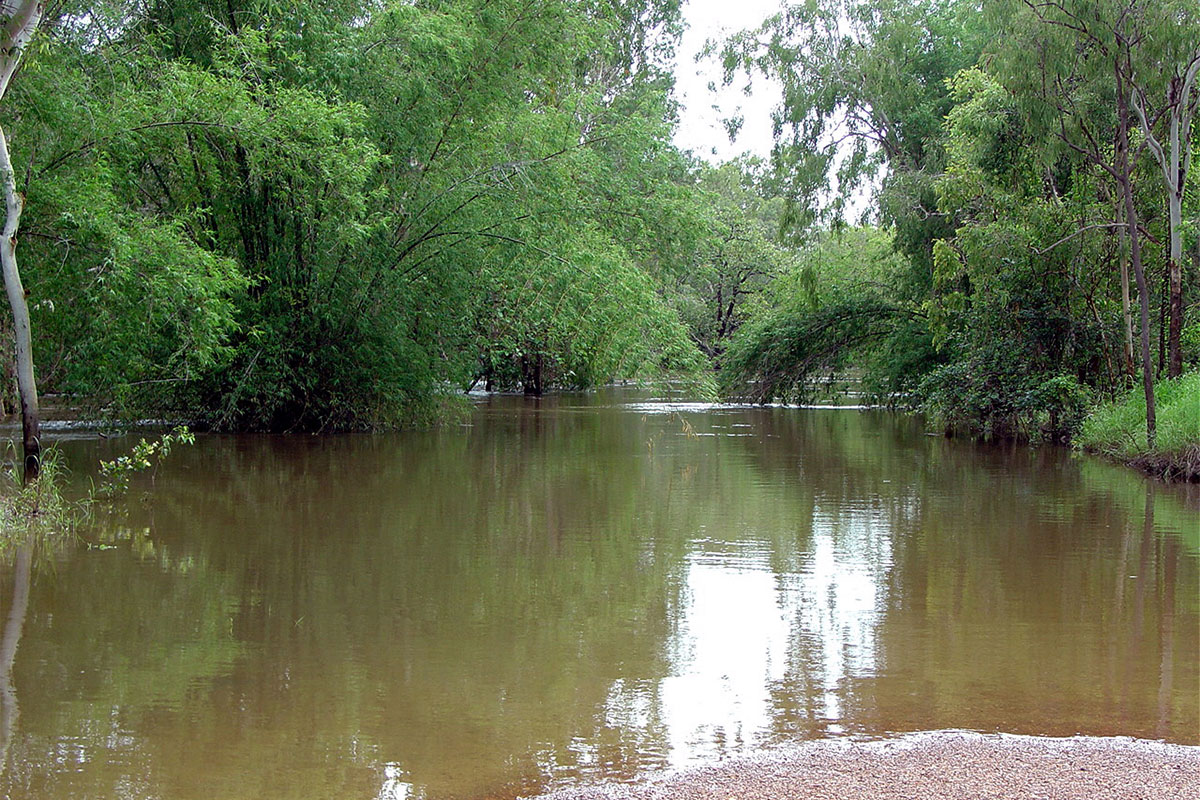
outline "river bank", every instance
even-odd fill
[[[1146,432],[1146,401],[1140,389],[1130,390],[1124,398],[1095,407],[1085,421],[1078,437],[1078,445],[1086,451],[1106,457],[1167,481],[1200,482],[1200,373],[1193,372],[1171,380],[1160,381],[1155,388],[1157,425],[1155,447],[1148,446]]]
[[[563,790],[542,796],[538,800],[819,800],[1056,800],[1191,800],[1200,795],[1200,747],[1125,738],[1051,738],[938,730],[869,743],[832,740],[808,742],[787,750],[754,757],[730,759],[715,765],[669,773],[642,784],[601,786]]]

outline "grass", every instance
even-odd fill
[[[81,523],[92,520],[97,505],[107,503],[125,494],[129,489],[132,476],[144,470],[156,468],[158,462],[167,457],[175,445],[194,443],[194,436],[185,427],[178,427],[151,442],[143,438],[131,448],[129,453],[99,464],[99,483],[93,482],[90,490],[83,498],[71,501],[64,496],[66,471],[58,450],[51,446],[43,450],[39,478],[27,484],[21,480],[20,459],[11,443],[7,470],[0,470],[0,558],[15,545],[31,541],[46,541],[56,535],[73,533]]]
[[[1200,372],[1192,372],[1175,379],[1160,381],[1155,389],[1157,426],[1156,447],[1150,448],[1146,442],[1145,401],[1140,387],[1130,391],[1123,399],[1095,407],[1085,421],[1076,442],[1084,449],[1111,457],[1169,480],[1200,481]]]
[[[57,451],[49,447],[43,454],[40,479],[24,486],[20,476],[20,458],[10,459],[11,467],[0,476],[0,557],[12,546],[34,539],[43,540],[55,535],[70,533],[79,515],[76,506],[63,498],[62,485],[65,476]]]

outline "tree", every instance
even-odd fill
[[[783,210],[783,200],[771,194],[764,180],[763,163],[739,160],[716,167],[697,165],[696,184],[688,194],[695,208],[694,226],[701,234],[695,243],[690,265],[669,284],[669,296],[701,350],[719,371],[727,344],[750,314],[764,291],[776,277],[788,270],[795,260],[795,250],[778,242],[778,229]]]
[[[1058,441],[1070,437],[1081,421],[1090,386],[1112,385],[1118,380],[1107,343],[1112,318],[1104,299],[1112,284],[1109,272],[1095,267],[1111,260],[1112,238],[1107,223],[1112,208],[1099,190],[1107,177],[1079,156],[1066,152],[1048,170],[1042,138],[1024,123],[1015,98],[986,70],[974,68],[961,72],[951,83],[955,104],[945,123],[946,172],[936,180],[941,210],[954,213],[960,222],[952,237],[935,242],[934,295],[926,305],[937,346],[948,358],[922,381],[922,404],[950,428],[965,428],[988,437],[1042,437]]]
[[[23,453],[26,481],[37,477],[40,463],[39,406],[35,379],[29,310],[16,256],[17,240],[24,200],[18,191],[7,138],[0,126],[0,181],[3,185],[6,208],[6,218],[0,243],[0,264],[14,322],[16,368],[23,434]],[[45,9],[43,0],[20,0],[0,4],[0,81],[0,103],[4,98],[25,50],[40,22]]]
[[[679,26],[676,0],[447,0],[440,2],[185,0],[177,2],[75,1],[45,21],[37,68],[22,77],[14,161],[30,192],[26,280],[45,301],[30,308],[38,332],[42,384],[114,416],[156,412],[224,429],[307,430],[389,427],[438,417],[451,387],[468,385],[484,363],[544,365],[545,386],[588,384],[668,363],[698,372],[699,356],[662,292],[687,261],[696,235],[685,159],[668,143],[673,112],[666,61]]]
[[[1139,295],[1142,374],[1146,408],[1147,444],[1152,450],[1155,440],[1154,374],[1150,354],[1149,293],[1142,256],[1142,234],[1135,194],[1135,171],[1138,151],[1132,151],[1130,130],[1136,124],[1130,104],[1134,89],[1134,49],[1141,6],[1137,3],[1121,6],[1078,0],[1044,3],[1024,0],[1021,6],[997,1],[989,5],[1000,21],[997,28],[1013,32],[995,45],[998,57],[994,66],[1003,84],[1020,100],[1028,125],[1055,137],[1061,145],[1080,155],[1109,175],[1118,188],[1124,211],[1122,222],[1128,232],[1131,260]]]
[[[812,394],[813,382],[852,365],[879,371],[883,394],[893,387],[913,353],[922,354],[923,348],[907,340],[909,352],[899,358],[893,349],[894,340],[910,338],[913,326],[923,327],[922,314],[897,297],[893,280],[905,267],[895,253],[892,233],[872,228],[853,228],[821,233],[791,258],[789,265],[778,272],[764,290],[764,296],[730,342],[722,367],[722,385],[727,394],[765,403],[774,399],[805,400]]]
[[[1169,283],[1168,378],[1181,376],[1183,363],[1181,341],[1183,322],[1182,253],[1183,203],[1192,154],[1191,124],[1200,102],[1200,86],[1196,83],[1200,70],[1200,12],[1194,2],[1172,3],[1147,3],[1140,13],[1140,31],[1127,38],[1126,60],[1133,104],[1149,149],[1160,168],[1167,195],[1169,239]],[[1161,136],[1155,132],[1156,127],[1163,129]]]
[[[725,43],[723,54],[727,81],[738,68],[776,78],[783,84],[783,103],[774,113],[776,141],[773,158],[772,188],[789,202],[782,226],[798,240],[813,236],[815,223],[841,224],[855,194],[873,187],[875,204],[870,211],[904,261],[888,274],[887,296],[881,306],[879,292],[853,292],[829,326],[819,323],[822,331],[854,330],[853,318],[843,323],[843,316],[862,312],[861,330],[870,336],[821,336],[825,344],[883,342],[874,352],[892,355],[890,367],[879,361],[880,390],[888,394],[911,391],[934,358],[929,333],[916,315],[933,290],[933,242],[953,235],[955,218],[939,209],[934,181],[944,166],[941,125],[952,104],[947,80],[977,61],[987,30],[978,25],[975,4],[958,0],[813,0],[786,4],[780,13]],[[846,358],[822,346],[820,357],[786,355],[825,368]],[[780,334],[808,330],[804,325],[774,328]],[[755,326],[756,335],[766,335],[770,327]]]
[[[941,168],[940,127],[951,103],[945,81],[976,62],[985,33],[975,22],[975,4],[956,0],[811,0],[787,3],[779,14],[726,42],[723,54],[727,82],[738,68],[776,78],[783,84],[783,103],[774,113],[775,147],[773,158],[780,193],[793,204],[786,222],[802,233],[812,221],[842,217],[856,191],[878,186],[880,222],[898,227],[897,243],[926,274],[922,277],[927,288],[931,240],[948,232],[947,222],[938,214],[930,180]]]

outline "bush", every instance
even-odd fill
[[[1022,374],[971,360],[953,362],[935,369],[920,385],[921,408],[949,431],[962,430],[985,439],[1016,439],[1067,442],[1079,431],[1092,393],[1073,376],[1064,374]]]

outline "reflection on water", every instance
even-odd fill
[[[28,603],[31,577],[32,547],[27,543],[18,543],[13,560],[11,601],[0,641],[0,774],[7,766],[9,745],[19,716],[19,704],[15,688],[12,681],[12,669],[24,624]]]
[[[383,437],[200,437],[86,534],[93,545],[41,556],[34,568],[10,685],[22,711],[9,739],[0,792],[12,797],[259,798],[379,797],[392,799],[513,797],[569,782],[617,779],[807,738],[954,727],[1038,734],[1125,734],[1200,744],[1200,514],[1189,490],[1148,484],[1134,474],[1059,452],[979,447],[923,435],[918,422],[880,412],[668,404],[612,396],[484,400],[468,426]],[[63,445],[82,482],[90,463],[130,443],[74,440]],[[0,582],[0,598],[21,597],[20,560]]]

